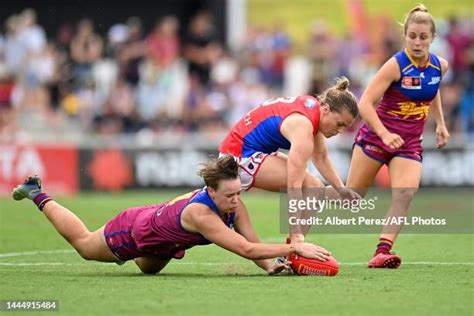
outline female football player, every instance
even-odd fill
[[[348,187],[357,189],[361,195],[365,195],[380,168],[384,163],[388,166],[392,190],[392,204],[386,216],[406,216],[411,201],[419,186],[423,148],[421,142],[424,125],[431,109],[436,121],[437,148],[442,148],[448,142],[449,134],[446,128],[443,116],[439,86],[441,80],[448,68],[447,61],[430,52],[430,46],[436,37],[435,22],[424,6],[420,4],[410,11],[404,23],[405,49],[397,53],[384,64],[369,84],[361,98],[359,108],[362,117],[366,123],[361,128],[356,137],[348,179],[346,183]],[[401,257],[390,252],[393,244],[402,227],[401,225],[387,226],[383,228],[374,256],[369,263],[370,268],[397,268],[401,263]]]
[[[200,172],[205,182],[205,187],[160,204],[129,208],[120,213],[106,224],[94,232],[90,232],[79,218],[72,212],[55,201],[42,190],[39,176],[30,177],[13,191],[13,199],[18,200],[27,198],[33,201],[57,230],[76,250],[84,259],[105,262],[115,262],[120,263],[134,259],[141,271],[148,274],[155,274],[162,270],[171,259],[181,259],[185,254],[185,250],[194,246],[214,243],[223,248],[251,260],[270,274],[275,274],[288,267],[287,263],[273,265],[270,259],[295,253],[305,257],[326,261],[331,254],[324,249],[310,243],[286,244],[261,244],[252,226],[246,208],[240,199],[241,185],[238,173],[238,165],[230,155],[208,162]]]
[[[238,161],[240,168],[240,175],[243,189],[248,190],[252,187],[277,192],[284,188],[288,188],[295,196],[301,196],[301,188],[324,188],[324,184],[307,170],[307,164],[310,158],[320,173],[339,194],[333,192],[331,197],[354,198],[359,198],[358,194],[345,188],[344,184],[338,175],[329,157],[325,139],[339,134],[347,127],[352,124],[358,114],[357,101],[354,95],[348,90],[349,80],[344,77],[337,80],[336,84],[318,96],[281,97],[265,101],[259,106],[249,112],[233,127],[220,145],[219,150],[221,154],[230,154]],[[295,242],[302,242],[304,238],[304,231],[290,231],[290,241]],[[279,148],[289,150],[288,156],[278,152]]]

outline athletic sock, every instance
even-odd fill
[[[380,253],[387,254],[389,253],[392,247],[393,243],[391,240],[384,238],[379,238],[379,242],[376,249],[375,254],[376,255]]]
[[[33,201],[36,205],[40,211],[42,211],[44,207],[48,202],[53,200],[49,195],[43,192],[43,193],[38,194],[33,200]]]

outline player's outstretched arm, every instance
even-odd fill
[[[269,259],[281,256],[286,256],[292,253],[296,253],[305,257],[326,261],[330,253],[323,248],[309,243],[291,244],[265,244],[249,242],[243,236],[228,228],[216,214],[206,206],[199,204],[191,204],[182,212],[182,226],[188,231],[202,234],[205,238],[219,246],[238,255],[251,260]]]
[[[260,243],[260,240],[256,232],[251,223],[250,217],[245,206],[241,200],[238,208],[236,211],[235,226],[235,230],[241,235],[248,241],[254,243]],[[280,263],[274,264],[271,259],[262,259],[260,260],[254,260],[254,263],[261,268],[271,275],[276,274],[280,272],[285,269],[289,268],[288,264]]]

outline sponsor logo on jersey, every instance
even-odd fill
[[[316,101],[311,99],[307,99],[305,102],[305,106],[309,108],[313,108],[316,104]]]
[[[413,90],[417,89],[421,89],[421,78],[416,76],[404,76],[406,77],[402,77],[401,83],[401,87],[405,89]]]
[[[428,82],[428,85],[433,85],[437,84],[441,81],[441,77],[437,76],[439,77],[432,77],[430,82]]]

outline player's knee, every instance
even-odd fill
[[[307,172],[303,183],[303,187],[308,188],[322,188],[324,187],[324,183],[319,179],[315,176]]]
[[[143,274],[150,275],[154,275],[160,272],[161,270],[162,269],[152,268],[147,268],[141,267],[139,266],[140,269]]]
[[[411,201],[413,198],[417,190],[412,188],[396,188],[398,189],[394,189],[393,196],[399,201]]]
[[[152,260],[147,258],[136,258],[134,260],[137,265],[141,271],[143,273],[149,275],[153,275],[158,273],[165,267],[168,262],[169,261],[160,261],[156,262],[156,260]]]

